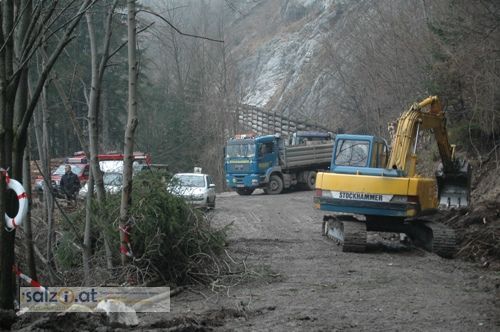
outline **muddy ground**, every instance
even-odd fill
[[[225,276],[206,286],[188,286],[171,299],[171,312],[163,314],[139,314],[140,325],[126,330],[163,331],[481,331],[500,331],[500,270],[477,262],[467,262],[462,259],[444,259],[416,248],[400,244],[397,235],[392,239],[369,232],[369,251],[363,254],[343,253],[338,246],[321,235],[322,212],[313,209],[311,190],[272,196],[257,192],[250,196],[239,196],[234,193],[218,194],[216,210],[209,212],[210,222],[216,227],[231,225],[228,229],[228,243],[224,255],[229,265],[221,268]],[[83,314],[58,315],[54,314],[35,316],[27,313],[13,326],[13,330],[34,331],[110,331],[116,329],[106,324],[102,316]],[[227,276],[228,267],[235,274]]]
[[[407,247],[385,240],[376,234],[369,234],[370,250],[365,254],[344,253],[332,242],[321,236],[322,212],[312,208],[312,192],[306,191],[270,196],[257,192],[247,197],[229,193],[219,194],[212,221],[218,228],[231,223],[227,253],[236,261],[243,262],[249,277],[240,279],[235,286],[226,288],[223,282],[208,287],[192,288],[171,299],[171,312],[163,315],[142,315],[140,328],[161,330],[168,328],[178,331],[212,330],[221,331],[303,331],[373,331],[390,330],[413,331],[500,331],[500,272],[458,259],[444,259],[416,248]]]

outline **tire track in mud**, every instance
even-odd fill
[[[209,328],[222,331],[301,331],[305,330],[320,331],[340,330],[345,331],[399,330],[444,331],[489,331],[500,330],[498,310],[494,305],[495,284],[500,285],[500,276],[493,272],[479,269],[472,265],[459,260],[447,260],[420,250],[393,250],[382,245],[365,254],[344,253],[332,242],[321,236],[322,213],[313,209],[311,192],[296,192],[279,195],[267,195],[255,193],[249,197],[226,193],[218,197],[218,206],[212,215],[212,224],[222,227],[230,223],[227,251],[236,259],[245,259],[248,265],[261,270],[261,279],[254,279],[230,289],[223,295],[201,297],[191,294],[177,297],[172,300],[175,315],[184,316],[187,309],[192,314],[204,317],[209,313],[230,309],[237,311],[238,315],[221,315],[220,325]]]
[[[456,260],[448,260],[417,250],[396,250],[379,245],[373,247],[373,251],[366,254],[354,254],[344,253],[332,242],[321,236],[322,212],[314,210],[312,202],[312,192],[297,192],[272,196],[255,194],[249,197],[227,197],[228,215],[243,213],[250,217],[235,221],[235,228],[230,234],[230,248],[236,252],[243,252],[256,262],[269,265],[273,272],[284,276],[280,282],[240,291],[240,295],[252,293],[252,300],[262,306],[277,306],[275,310],[251,321],[248,329],[295,330],[312,329],[371,330],[375,329],[428,330],[444,330],[467,331],[471,329],[488,331],[495,330],[495,314],[491,294],[494,275],[478,271],[466,263]],[[464,281],[478,276],[480,284],[464,287]],[[238,225],[242,221],[248,223],[252,221],[259,223],[255,227]],[[216,217],[221,221],[227,218],[224,213]],[[378,239],[375,233],[371,238]],[[239,330],[244,326],[236,325]]]

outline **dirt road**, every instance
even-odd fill
[[[219,195],[212,222],[219,227],[233,222],[229,235],[228,253],[236,260],[245,260],[245,266],[254,271],[253,277],[223,292],[214,293],[209,289],[184,292],[171,300],[172,313],[147,327],[169,327],[175,321],[193,322],[208,329],[220,330],[335,331],[378,331],[382,330],[423,331],[489,331],[500,330],[498,300],[500,280],[500,273],[483,269],[459,260],[447,260],[417,249],[385,246],[377,243],[377,235],[370,235],[371,250],[366,254],[344,253],[332,242],[321,236],[322,212],[312,208],[312,191],[270,196],[259,193],[244,197],[229,193]]]

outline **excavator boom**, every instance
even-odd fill
[[[395,137],[393,142],[388,164],[390,168],[401,170],[410,177],[415,176],[416,160],[416,148],[419,136],[419,132],[423,130],[432,130],[436,141],[441,159],[441,164],[436,175],[438,184],[439,200],[440,207],[447,208],[466,207],[469,203],[470,180],[471,174],[469,165],[466,161],[456,158],[455,153],[455,146],[449,143],[448,135],[446,125],[446,119],[439,100],[438,96],[431,96],[418,103],[413,104],[410,109],[403,113],[399,120]]]

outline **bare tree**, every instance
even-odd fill
[[[89,178],[87,182],[87,195],[86,199],[84,235],[83,242],[83,249],[82,256],[84,275],[84,281],[85,285],[90,285],[92,280],[90,270],[90,260],[92,255],[91,242],[92,218],[92,194],[91,194],[94,190],[94,185],[93,172],[91,169],[89,173]],[[110,264],[107,262],[108,266]]]
[[[34,256],[34,252],[32,236],[31,219],[31,207],[32,203],[31,192],[30,157],[28,149],[24,151],[23,162],[23,185],[28,196],[29,200],[29,205],[28,213],[24,225],[25,247],[27,255],[27,261],[28,271],[33,278],[37,278],[36,264]],[[16,95],[15,108],[15,114],[22,114],[23,110],[27,108],[28,97],[27,95],[29,88],[28,68],[23,68],[19,80],[19,90]],[[27,36],[30,20],[28,15],[22,15],[16,38],[21,39],[25,38]],[[22,48],[20,44],[15,44],[16,57],[21,57],[21,52]],[[26,6],[25,10],[30,12],[33,10],[31,2],[22,3]]]
[[[132,173],[134,141],[134,135],[138,124],[137,111],[137,99],[136,101],[138,65],[136,55],[136,5],[135,0],[127,0],[128,18],[128,70],[129,74],[128,78],[129,82],[128,97],[128,117],[124,140],[123,182],[122,194],[120,210],[120,239],[121,251],[121,258],[122,264],[126,263],[127,256],[125,251],[127,247],[125,240],[126,235],[124,231],[129,221],[129,212],[132,196]]]
[[[97,191],[97,197],[100,202],[104,201],[105,197],[105,193],[103,181],[99,166],[98,153],[98,131],[97,120],[99,112],[100,100],[102,93],[102,83],[107,63],[109,59],[109,53],[112,30],[112,20],[113,14],[119,0],[114,0],[113,4],[109,7],[105,24],[105,33],[102,48],[102,53],[99,59],[96,38],[92,12],[88,11],[86,13],[87,26],[88,30],[91,55],[91,85],[88,103],[89,139],[89,147],[91,168],[94,174],[94,180]]]
[[[33,89],[33,95],[25,107],[16,109],[13,105],[17,94],[22,92],[19,84],[23,70],[29,66],[30,60],[42,42],[41,36],[45,36],[51,27],[58,15],[54,15],[57,8],[57,1],[45,6],[45,2],[39,2],[31,11],[30,0],[5,0],[0,3],[2,26],[0,33],[0,101],[0,147],[0,165],[5,169],[9,168],[12,178],[22,180],[22,164],[27,138],[28,126],[50,71],[64,48],[71,40],[72,33],[92,1],[84,0],[75,15],[64,25],[65,31],[55,46]],[[0,226],[0,308],[12,309],[14,305],[13,296],[13,276],[11,272],[15,261],[14,245],[15,241],[15,231],[9,231]],[[0,185],[0,215],[4,214],[7,209],[11,209],[13,205],[7,198],[5,181],[1,180]],[[17,27],[17,18],[23,18],[24,14],[29,27],[23,39],[12,33]],[[19,50],[20,58],[15,58],[15,50],[20,45]],[[23,98],[27,99],[27,93]]]
[[[87,11],[85,15],[87,22],[91,54],[91,86],[88,103],[89,143],[90,163],[92,171],[92,176],[93,182],[96,188],[98,202],[101,204],[105,201],[105,192],[102,173],[100,169],[98,155],[98,127],[97,120],[99,112],[100,100],[102,93],[102,84],[106,65],[109,59],[109,53],[112,30],[112,19],[114,11],[119,1],[115,0],[108,10],[105,26],[105,34],[103,42],[103,50],[100,58],[98,61],[97,44],[93,20],[91,11]],[[110,246],[110,241],[107,234],[104,232],[104,241],[106,253],[106,259],[108,268],[112,268],[112,254]],[[93,192],[87,192],[90,200]]]
[[[31,277],[35,280],[37,280],[37,273],[35,257],[34,252],[33,237],[32,232],[31,211],[32,201],[31,178],[30,160],[29,145],[28,141],[28,148],[25,149],[23,164],[23,183],[24,189],[29,199],[29,204],[28,213],[23,225],[24,235],[24,243],[26,255],[26,264],[28,268],[28,272]]]
[[[41,113],[41,128],[37,128],[40,134],[36,135],[38,150],[42,165],[42,171],[45,177],[43,184],[43,190],[44,194],[47,228],[46,258],[48,263],[49,277],[52,284],[56,279],[55,264],[53,252],[53,245],[55,241],[54,203],[53,190],[50,180],[50,157],[49,148],[50,144],[49,139],[48,119],[49,115],[47,100],[47,87],[45,84],[40,98],[41,100],[39,108]]]

